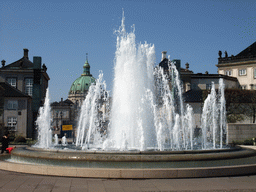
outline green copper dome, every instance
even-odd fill
[[[80,77],[75,80],[71,86],[69,93],[71,94],[82,93],[86,93],[89,89],[90,85],[95,82],[95,78],[90,74],[90,66],[89,64],[87,59],[83,67],[83,73]]]

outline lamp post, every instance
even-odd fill
[[[60,128],[62,133],[62,118],[63,114],[61,110],[60,112],[61,123]]]
[[[56,111],[56,131],[58,131],[58,111]]]

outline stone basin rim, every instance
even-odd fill
[[[96,150],[83,150],[65,149],[67,150],[56,148],[39,148],[32,146],[29,146],[25,147],[29,150],[34,151],[54,152],[67,153],[65,152],[74,153],[78,153],[97,154],[155,154],[164,154],[194,154],[211,153],[226,152],[235,151],[243,149],[242,147],[238,146],[226,148],[218,149],[211,149],[193,150],[182,150],[178,151],[172,150],[174,151],[168,150],[161,151],[157,150],[150,150],[142,151],[136,150],[124,151],[112,150],[114,151]]]
[[[203,151],[203,153],[195,153],[191,151],[180,151],[180,153],[172,152],[174,151],[168,152],[158,152],[154,153],[142,152],[138,153],[138,152],[133,153],[128,152],[124,153],[118,152],[119,153],[103,152],[98,152],[76,151],[54,150],[45,150],[41,149],[37,150],[37,148],[29,147],[20,148],[13,150],[12,155],[17,156],[28,158],[44,159],[76,161],[87,161],[118,162],[160,162],[183,161],[196,161],[211,160],[232,159],[256,156],[256,151],[251,149],[244,149],[240,147],[232,148],[233,149],[215,150]]]

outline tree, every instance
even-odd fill
[[[255,123],[256,119],[256,91],[254,90],[249,90],[231,89],[226,89],[225,92],[226,105],[227,115],[227,119],[229,123],[234,123],[239,121],[243,121],[245,117],[247,117],[251,118],[253,123]]]

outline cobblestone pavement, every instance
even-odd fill
[[[187,191],[202,191],[223,192],[221,191],[243,192],[256,191],[256,175],[251,176],[231,177],[205,178],[183,179],[143,179],[139,180],[125,179],[100,179],[82,178],[60,177],[43,176],[11,172],[0,170],[0,192],[99,192],[128,192],[132,191],[155,192]]]

